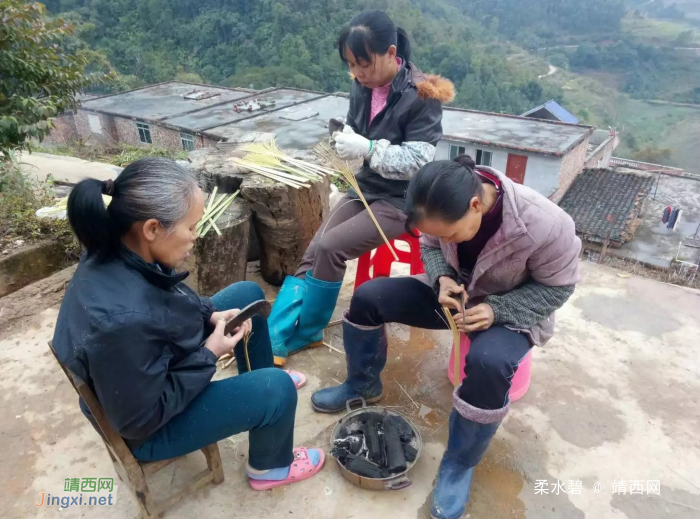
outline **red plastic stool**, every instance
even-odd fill
[[[509,395],[511,403],[523,397],[529,389],[531,365],[532,349],[520,362],[519,366],[512,379]],[[460,374],[464,373],[466,362],[466,356],[469,350],[470,342],[466,334],[461,334],[460,351],[461,360],[460,365]],[[454,384],[454,344],[453,346],[448,367],[448,379]]]
[[[364,254],[359,258],[358,262],[355,285],[355,291],[361,285],[371,279],[379,277],[390,277],[392,263],[396,262],[389,248],[385,244],[376,249],[374,256],[371,251]],[[399,262],[410,265],[410,275],[424,274],[424,267],[421,259],[419,239],[406,233],[392,241],[392,245],[398,256]],[[406,252],[398,249],[395,244],[396,241],[403,241],[408,243],[410,251]],[[369,274],[372,267],[374,267],[372,276]]]

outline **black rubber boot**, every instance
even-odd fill
[[[319,390],[312,395],[312,406],[317,412],[328,413],[334,413],[344,410],[348,400],[360,397],[364,398],[367,403],[374,403],[380,400],[382,395],[382,386],[380,374],[386,364],[387,356],[387,340],[385,326],[370,327],[356,325],[348,321],[346,312],[343,319],[343,336],[347,367],[347,379],[343,384]]]

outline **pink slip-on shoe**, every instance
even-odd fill
[[[267,490],[281,486],[299,482],[312,477],[322,470],[325,460],[325,452],[321,449],[296,448],[294,451],[294,460],[290,468],[287,478],[283,480],[261,480],[249,478],[249,483],[253,490],[258,491],[262,491]],[[310,451],[317,451],[319,458],[318,463],[314,466],[309,455]]]
[[[288,369],[284,371],[289,374],[293,381],[297,390],[301,389],[305,385],[307,381],[306,377],[300,372]]]

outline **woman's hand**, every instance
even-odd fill
[[[211,326],[216,326],[219,321],[223,320],[227,322],[235,317],[240,313],[241,309],[233,309],[220,312],[213,312],[210,319]]]
[[[353,160],[366,157],[370,150],[370,141],[364,137],[355,133],[353,129],[349,125],[345,125],[343,131],[334,133],[333,137],[335,141],[335,148],[340,159],[347,160]]]
[[[469,299],[463,286],[457,284],[455,280],[447,276],[444,276],[439,278],[440,289],[438,299],[440,304],[454,310],[460,314],[464,309],[462,301],[466,302]]]
[[[236,345],[243,337],[251,332],[252,328],[252,324],[251,320],[247,320],[239,327],[235,329],[233,335],[228,335],[224,334],[226,323],[230,318],[234,317],[241,311],[237,310],[229,319],[220,319],[214,323],[215,327],[214,331],[205,342],[205,347],[209,349],[215,355],[217,359],[226,353],[230,353]],[[222,315],[233,311],[232,310],[225,312],[215,312],[212,317],[217,314]]]
[[[463,321],[463,316],[460,310],[453,317],[459,331],[463,333],[467,333],[486,330],[493,324],[494,318],[494,312],[490,305],[486,303],[482,303],[471,308],[466,309],[464,313],[465,321]]]

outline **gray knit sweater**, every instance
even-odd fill
[[[551,315],[567,301],[574,292],[575,286],[548,286],[531,279],[519,287],[503,295],[489,295],[484,300],[494,311],[494,324],[526,329],[545,319]],[[439,278],[445,276],[451,277],[458,283],[462,283],[457,272],[446,261],[441,250],[437,248],[422,246],[421,251],[423,264],[431,285],[437,294],[439,291]]]

